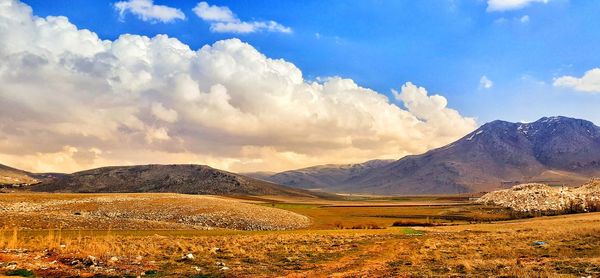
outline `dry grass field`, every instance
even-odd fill
[[[465,201],[448,205],[447,200],[431,199],[389,200],[365,201],[309,201],[260,198],[241,201],[228,198],[162,194],[118,194],[107,196],[119,200],[102,206],[107,194],[40,194],[0,194],[1,205],[34,202],[68,202],[58,208],[46,205],[44,209],[15,216],[12,212],[0,211],[4,227],[0,232],[0,275],[41,276],[123,277],[128,276],[167,277],[384,277],[476,276],[511,277],[597,277],[600,273],[600,213],[595,213],[513,220],[501,209],[473,205]],[[172,218],[134,221],[129,218],[138,214],[121,215],[116,224],[127,223],[135,229],[122,229],[117,224],[106,228],[101,220],[96,227],[83,225],[79,227],[68,221],[58,221],[71,225],[50,228],[52,218],[78,210],[82,216],[97,209],[125,211],[121,206],[139,213],[149,209],[155,213],[175,214],[171,209],[204,202],[206,198],[213,198],[218,203],[235,202],[235,206],[293,215],[302,214],[309,218],[310,224],[298,230],[249,231],[214,227],[207,230],[180,223]],[[203,209],[186,207],[185,215],[201,213]],[[390,227],[397,221],[407,224],[421,225],[413,227]],[[169,198],[184,201],[167,206]],[[428,222],[437,226],[423,227]],[[88,203],[74,202],[87,199]],[[166,207],[152,209],[161,204]]]
[[[307,217],[281,209],[276,209],[249,204],[233,199],[213,196],[160,193],[146,194],[58,194],[36,193],[14,193],[10,194],[0,194],[0,223],[7,227],[17,227],[21,229],[90,229],[113,230],[184,229],[205,229],[224,228],[242,230],[273,230],[296,229],[308,226],[310,222]]]

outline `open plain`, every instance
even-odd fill
[[[25,276],[56,277],[68,276],[101,277],[143,276],[152,277],[357,277],[496,276],[583,277],[600,275],[600,213],[592,213],[511,220],[511,214],[506,209],[472,204],[467,198],[433,197],[385,198],[337,200],[278,198],[266,196],[240,199],[225,197],[170,194],[51,194],[22,192],[1,194],[3,228],[0,232],[0,274]]]

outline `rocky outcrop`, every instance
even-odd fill
[[[541,212],[564,213],[581,212],[596,211],[600,210],[600,179],[594,179],[579,188],[557,187],[553,187],[543,184],[534,184],[536,183],[518,185],[508,189],[491,192],[483,196],[477,200],[478,203],[506,207],[519,212]]]

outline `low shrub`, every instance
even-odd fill
[[[423,222],[407,220],[398,220],[400,221],[396,221],[391,225],[394,227],[402,227],[421,226],[438,226],[442,225],[442,224],[431,222]]]
[[[367,223],[369,224],[358,224],[351,227],[351,229],[382,229],[384,228],[376,224],[372,223]]]

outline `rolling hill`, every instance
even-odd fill
[[[514,123],[503,121],[495,121],[486,124],[452,144],[418,155],[407,156],[399,160],[371,167],[357,174],[337,176],[331,183],[329,179],[321,179],[319,184],[315,184],[313,177],[328,176],[334,166],[324,167],[314,167],[281,173],[265,178],[282,184],[307,188],[316,187],[331,191],[383,194],[438,194],[488,191],[525,182],[540,182],[573,185],[580,185],[591,177],[600,175],[600,128],[589,121],[564,117],[547,117],[532,123]],[[301,175],[308,171],[311,175]]]
[[[4,185],[4,186],[8,185],[12,186],[13,185],[28,185],[35,184],[40,182],[36,175],[22,170],[20,170],[0,164],[0,186]]]
[[[227,195],[275,195],[292,196],[315,197],[317,193],[313,193],[309,191],[282,186],[269,182],[255,179],[201,165],[138,165],[132,166],[105,167],[59,176],[44,181],[40,184],[30,188],[35,191],[54,192],[102,193],[111,192],[162,192],[196,194]]]

